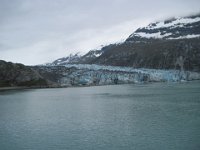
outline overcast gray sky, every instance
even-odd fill
[[[97,0],[19,0],[0,0],[0,59],[8,61],[24,63],[24,64],[29,65],[41,64],[46,62],[50,62],[60,57],[64,57],[71,53],[79,52],[84,53],[88,51],[110,43],[118,42],[126,38],[139,27],[141,27],[149,24],[150,22],[175,16],[182,16],[200,12],[200,0]]]

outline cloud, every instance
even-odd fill
[[[28,64],[39,64],[50,61],[63,56],[80,51],[84,53],[99,46],[119,41],[126,38],[135,30],[140,26],[144,26],[157,19],[163,19],[168,17],[184,15],[192,13],[199,12],[199,6],[200,2],[197,0],[167,0],[169,1],[161,0],[150,1],[148,0],[103,0],[99,1],[95,0],[55,0],[57,1],[49,0],[13,0],[12,2],[5,0],[0,0],[0,59]]]

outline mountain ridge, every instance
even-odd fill
[[[197,15],[188,17],[182,17],[174,18],[158,22],[151,23],[147,26],[145,27],[139,28],[133,33],[128,37],[126,41],[139,41],[140,38],[141,40],[144,38],[149,39],[153,38],[158,39],[176,39],[193,38],[200,37],[200,32],[199,28],[200,24],[200,14]]]
[[[59,87],[101,85],[116,84],[133,83],[156,82],[177,82],[195,80],[200,80],[200,15],[188,17],[189,22],[184,19],[179,19],[179,22],[175,19],[159,22],[154,25],[151,23],[146,27],[140,28],[134,32],[123,42],[108,45],[96,50],[91,50],[87,53],[83,55],[79,53],[71,54],[68,56],[60,58],[50,63],[34,66],[25,66],[22,64],[11,63],[11,62],[0,61],[0,87],[26,86],[27,87]],[[165,26],[160,26],[161,24]]]
[[[124,42],[115,44],[111,44],[103,47],[99,50],[94,50],[90,51],[83,56],[79,56],[78,61],[71,61],[65,62],[58,59],[48,65],[56,65],[79,64],[94,64],[105,65],[122,66],[126,66],[138,68],[166,69],[175,69],[195,71],[200,71],[200,64],[198,60],[200,57],[200,14],[197,15],[194,15],[185,17],[177,18],[170,19],[154,23],[150,23],[149,25],[145,27],[139,28],[128,37]],[[92,54],[97,53],[98,57]],[[58,62],[60,60],[59,64],[54,62]]]

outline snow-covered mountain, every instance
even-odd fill
[[[200,15],[195,15],[197,16],[182,17],[169,19],[164,21],[157,22],[149,24],[147,27],[140,28],[136,30],[133,34],[131,34],[127,40],[128,41],[140,41],[146,39],[179,39],[192,38],[196,38],[200,37]]]
[[[56,60],[49,64],[46,65],[58,65],[71,64],[69,63],[75,64],[79,62],[81,57],[82,56],[78,53],[74,54],[70,54],[69,56],[60,58]]]
[[[90,50],[89,52],[82,56],[80,61],[79,62],[79,63],[83,63],[88,62],[89,63],[94,60],[101,56],[102,55],[104,51],[102,50]]]
[[[90,50],[89,52],[84,55],[81,55],[80,53],[72,54],[68,55],[70,56],[60,58],[56,60],[51,63],[50,63],[44,64],[48,66],[51,65],[61,65],[72,64],[76,64],[87,63],[85,62],[89,63],[91,62],[102,55],[104,51],[102,50]]]
[[[0,66],[1,70],[0,75],[0,86],[25,86],[48,87],[55,87],[87,85],[104,85],[111,84],[132,83],[155,82],[172,82],[194,80],[200,80],[200,15],[170,19],[163,21],[152,23],[145,27],[138,29],[133,33],[122,43],[111,44],[103,47],[99,50],[91,50],[84,55],[80,55],[80,53],[72,54],[66,57],[60,58],[48,64],[35,66],[25,66],[21,64],[15,64],[8,62],[0,61]]]
[[[76,54],[61,58],[47,65],[56,65],[79,64],[94,64],[115,66],[119,66],[139,68],[164,69],[177,69],[195,71],[200,71],[200,14],[186,17],[176,18],[166,20],[149,24],[148,26],[144,27],[138,29],[129,36],[124,42],[116,44],[111,44],[103,47],[99,50],[91,50],[86,54],[82,56]]]

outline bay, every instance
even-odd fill
[[[194,82],[178,83],[158,83],[123,85],[97,86],[93,87],[62,88],[42,89],[12,90],[0,92],[0,149],[5,150],[73,150],[126,150],[132,149],[137,150],[200,150],[200,81]]]

